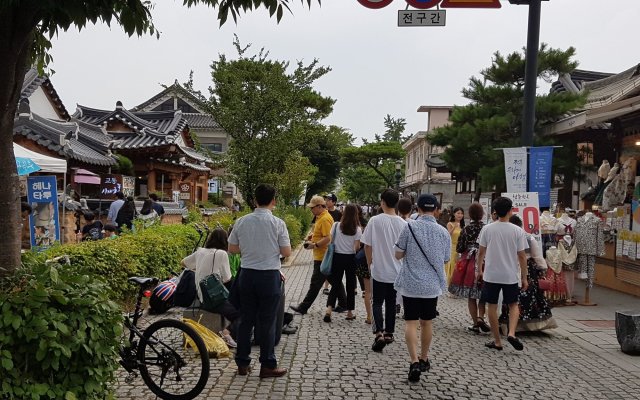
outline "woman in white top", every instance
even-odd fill
[[[199,248],[192,254],[183,259],[181,263],[185,268],[195,271],[195,280],[198,299],[202,303],[202,295],[199,284],[201,280],[210,275],[215,274],[226,287],[230,289],[232,276],[227,252],[228,244],[228,234],[222,229],[218,228],[212,231],[206,243],[204,248]],[[238,311],[228,300],[211,312],[220,314],[230,322],[228,326],[220,332],[220,336],[224,339],[228,346],[235,348],[237,345],[233,338],[235,336],[240,320]]]
[[[149,199],[144,201],[140,214],[136,218],[142,222],[143,228],[149,227],[159,222],[160,218],[156,211],[153,208],[153,201]]]
[[[335,249],[332,266],[331,275],[328,279],[331,284],[331,289],[327,301],[327,308],[324,320],[326,322],[331,322],[331,316],[332,310],[338,295],[339,282],[342,282],[343,276],[346,275],[347,313],[346,320],[354,320],[355,298],[356,282],[355,265],[355,255],[360,246],[360,239],[363,231],[359,225],[357,205],[349,204],[345,207],[341,222],[335,222],[332,228],[331,233]]]

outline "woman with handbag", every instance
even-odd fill
[[[463,228],[458,239],[455,251],[461,254],[460,260],[456,263],[448,290],[453,295],[468,299],[468,308],[473,324],[466,329],[472,332],[477,333],[490,331],[490,326],[484,321],[485,309],[485,304],[479,301],[481,292],[482,284],[476,280],[475,262],[478,249],[478,238],[482,229],[485,225],[483,221],[484,211],[482,206],[478,203],[473,203],[469,208],[469,214],[471,221],[469,225]]]
[[[227,299],[218,302],[218,304],[211,308],[207,308],[208,301],[203,296],[201,281],[217,282],[209,277],[213,275],[218,282],[223,284],[227,290],[231,288],[231,283],[232,275],[229,263],[229,258],[227,253],[228,243],[228,235],[223,229],[219,228],[213,230],[203,248],[199,248],[192,254],[183,259],[181,263],[184,267],[195,271],[195,277],[197,296],[203,308],[208,311],[222,315],[230,324],[219,333],[230,348],[234,348],[238,346],[233,338],[236,334],[238,325],[240,321],[239,312]]]
[[[331,290],[328,297],[324,322],[331,322],[331,317],[332,311],[338,296],[338,291],[344,275],[346,280],[347,315],[345,320],[354,320],[355,298],[356,282],[355,265],[356,267],[355,256],[360,247],[360,239],[362,234],[362,230],[359,224],[357,206],[353,204],[349,204],[345,207],[343,216],[339,222],[334,223],[332,230],[334,249],[331,271],[329,278],[331,285]]]

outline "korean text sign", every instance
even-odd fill
[[[503,149],[504,154],[505,170],[507,192],[513,193],[526,192],[527,190],[527,150],[524,146],[517,148],[507,148]]]
[[[552,167],[553,147],[530,147],[529,162],[529,173],[530,175],[528,192],[538,192],[539,196],[540,207],[550,207],[550,192]]]
[[[55,176],[35,176],[27,178],[27,199],[33,210],[29,218],[31,237],[31,246],[35,248],[45,248],[50,246],[60,240],[60,236],[57,193],[57,184]]]
[[[540,210],[537,192],[522,192],[518,193],[502,193],[502,196],[512,199],[513,205],[512,211],[514,215],[518,215],[522,221],[525,232],[534,236],[538,243],[541,243],[540,224]]]

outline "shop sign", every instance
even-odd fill
[[[115,193],[123,191],[122,179],[122,175],[109,174],[101,176],[100,195],[101,199],[110,199],[115,200],[116,198]]]
[[[180,193],[179,198],[181,200],[190,200],[191,198],[191,184],[189,183],[181,183],[179,186]]]
[[[122,190],[123,194],[127,197],[132,196],[130,197],[135,197],[135,180],[136,178],[132,176],[122,176]]]
[[[52,245],[60,240],[60,236],[57,193],[57,184],[55,176],[34,176],[27,178],[27,199],[32,208],[32,213],[29,218],[31,241],[31,247],[38,249],[43,249]]]
[[[512,211],[514,215],[518,215],[523,223],[523,228],[526,233],[533,235],[540,245],[541,244],[540,223],[540,211],[538,193],[534,192],[522,192],[518,193],[502,193],[502,196],[512,199],[513,205]]]

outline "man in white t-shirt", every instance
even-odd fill
[[[512,214],[512,201],[505,197],[500,197],[493,201],[492,207],[499,220],[487,225],[482,229],[478,241],[480,246],[476,262],[477,278],[484,281],[480,300],[488,304],[488,314],[491,330],[495,340],[485,344],[486,347],[498,350],[503,350],[499,331],[497,305],[499,296],[502,291],[503,301],[509,306],[509,330],[507,340],[516,350],[523,350],[523,344],[515,335],[515,331],[519,317],[518,299],[521,285],[522,291],[528,288],[526,256],[525,251],[528,247],[524,230],[510,223],[509,219]]]
[[[365,252],[368,266],[371,272],[373,297],[372,306],[374,320],[373,329],[376,336],[371,349],[380,353],[384,347],[394,341],[393,335],[395,328],[396,306],[396,291],[393,286],[403,261],[395,259],[395,244],[407,222],[395,214],[395,208],[399,199],[398,191],[387,189],[381,194],[381,208],[382,212],[371,218],[368,223],[361,240],[365,245]],[[385,303],[385,315],[383,319],[382,307]]]

